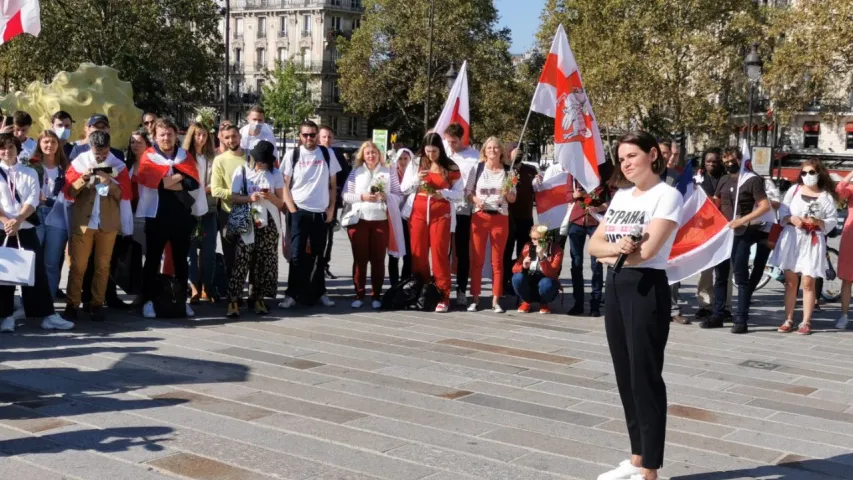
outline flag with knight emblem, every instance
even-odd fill
[[[462,140],[463,145],[469,146],[470,142],[470,115],[467,74],[467,60],[463,64],[451,89],[445,105],[433,130],[436,133],[443,136],[446,129],[451,123],[457,123],[462,126],[464,132]]]
[[[593,191],[600,183],[599,165],[605,161],[604,150],[599,129],[592,110],[592,106],[586,94],[578,67],[568,41],[564,28],[561,24],[554,39],[530,107],[531,110],[555,118],[554,140],[555,150],[555,161],[561,163],[564,167],[586,191]]]

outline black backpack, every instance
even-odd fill
[[[294,150],[292,160],[292,170],[295,171],[295,168],[299,161],[301,149],[301,145],[297,145]],[[330,168],[330,154],[328,149],[321,145],[316,146],[321,150],[322,155],[325,161],[327,168]],[[291,185],[293,180],[293,179],[292,175],[290,179]],[[340,164],[340,160],[338,163]]]
[[[439,302],[441,302],[443,295],[440,289],[436,285],[433,280],[423,286],[417,304],[418,309],[422,311],[434,312]]]
[[[157,318],[181,318],[186,317],[186,283],[183,284],[174,277],[168,275],[160,274],[157,279],[159,288],[156,298],[152,301]]]
[[[404,310],[417,308],[418,303],[423,286],[423,282],[416,276],[411,276],[386,291],[381,300],[381,310]]]

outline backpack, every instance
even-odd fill
[[[153,301],[154,310],[158,318],[182,318],[186,317],[186,284],[181,285],[181,282],[174,277],[168,275],[160,274],[157,279],[158,286],[159,286],[157,295]]]
[[[416,308],[419,300],[423,284],[416,276],[411,276],[386,291],[381,300],[381,310],[403,310]]]
[[[476,169],[476,173],[474,185],[475,189],[480,178],[484,171],[485,166],[485,162],[478,162]],[[507,164],[503,164],[503,169],[505,173],[509,172],[510,168]]]
[[[435,310],[439,302],[441,302],[443,295],[440,289],[435,285],[434,281],[431,281],[422,287],[417,303],[417,308],[422,311],[431,312]]]
[[[292,161],[292,171],[295,172],[295,168],[299,161],[301,149],[301,145],[297,145],[294,151]],[[330,154],[328,149],[322,145],[318,145],[326,164],[327,168],[330,168]],[[293,175],[291,175],[289,188],[291,187],[293,180]]]

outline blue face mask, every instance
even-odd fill
[[[64,127],[57,127],[53,130],[61,141],[67,141],[70,137],[71,133],[70,129],[68,129]]]

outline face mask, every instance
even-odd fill
[[[60,140],[61,141],[66,141],[70,138],[71,130],[64,127],[55,127],[54,131]]]
[[[739,173],[740,167],[736,163],[732,163],[728,165],[727,165],[726,169],[728,173],[733,174],[735,174]]]
[[[97,194],[103,197],[107,196],[109,192],[109,185],[99,183],[95,185],[95,187]]]
[[[257,136],[260,133],[261,129],[261,124],[257,122],[250,122],[249,125],[249,135],[253,136]]]
[[[817,175],[807,175],[803,177],[802,176],[803,183],[805,186],[812,187],[817,185],[819,180],[819,179]]]

